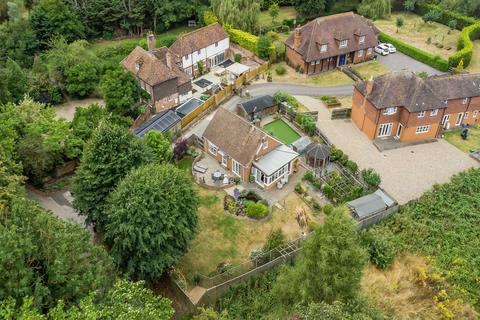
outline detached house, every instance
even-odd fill
[[[253,181],[263,188],[267,189],[271,189],[275,187],[277,182],[287,182],[288,178],[295,170],[298,154],[290,148],[239,116],[223,108],[219,108],[203,134],[204,146],[204,152],[216,159],[223,166],[232,172],[244,182],[248,182],[252,176]]]
[[[466,124],[473,125],[479,123],[480,101],[480,74],[439,75],[423,79],[411,72],[400,72],[387,74],[362,82],[357,82],[354,87],[352,110],[352,121],[371,139],[393,137],[403,142],[409,142],[431,139],[441,136],[442,130],[461,126]]]
[[[212,24],[182,35],[174,42],[170,48],[180,59],[182,70],[191,77],[195,76],[198,71],[198,62],[203,60],[203,64],[206,70],[218,65],[227,59],[229,47],[229,34],[217,23]]]
[[[148,51],[140,47],[136,47],[121,63],[123,67],[132,73],[138,80],[142,88],[150,94],[150,104],[155,107],[157,112],[174,107],[192,97],[192,89],[190,77],[181,70],[181,63],[178,57],[169,48],[165,47],[155,49],[153,33],[148,36]]]
[[[370,20],[363,17],[352,12],[348,12],[315,19],[301,27],[297,27],[285,42],[286,48],[286,54],[290,64],[301,69],[307,74],[315,74],[333,69],[339,66],[367,61],[374,57],[374,47],[378,44],[378,40],[377,36],[379,31]]]

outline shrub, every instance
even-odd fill
[[[449,28],[453,30],[454,29],[456,29],[458,24],[457,20],[453,19],[447,22],[449,23],[447,24]]]
[[[312,199],[312,204],[311,202],[312,208],[316,211],[321,211],[322,207],[321,206],[317,201],[313,200]]]
[[[422,20],[426,23],[432,22],[433,21],[437,21],[440,19],[441,15],[441,14],[439,11],[435,10],[430,10],[422,16]]]
[[[329,215],[333,212],[334,208],[331,204],[326,204],[323,208],[323,212],[327,215]]]
[[[277,65],[275,69],[276,74],[278,75],[282,75],[286,73],[286,69],[283,65],[279,64],[281,65]]]
[[[251,175],[249,177],[249,181],[250,183],[254,183],[255,181],[255,176]]]
[[[430,54],[411,45],[403,42],[393,37],[382,32],[379,32],[379,41],[384,42],[392,43],[399,51],[421,62],[431,66],[436,69],[446,72],[449,68],[449,61],[443,59],[437,55]]]
[[[203,24],[205,25],[209,25],[218,22],[218,17],[210,10],[205,10],[202,17],[203,19]]]
[[[381,179],[378,173],[372,168],[367,168],[369,169],[363,169],[361,173],[362,173],[363,180],[370,186],[373,187],[377,187],[380,185],[381,181]]]
[[[430,11],[434,10],[440,13],[440,15],[437,15],[435,21],[447,25],[451,20],[456,20],[457,22],[456,28],[460,30],[479,21],[475,19],[475,18],[463,15],[454,11],[444,9],[440,6],[432,4],[426,4],[416,3],[416,12],[422,16]]]
[[[166,46],[164,47],[169,47],[177,40],[177,36],[175,35],[166,35],[166,36],[159,38],[156,42],[157,47],[161,47]]]
[[[234,182],[237,186],[241,181],[240,177],[236,176],[234,179]]]
[[[343,155],[338,159],[339,163],[343,166],[347,166],[346,165],[349,160],[349,158],[347,154],[343,153]]]
[[[312,184],[317,190],[321,190],[321,181],[318,179],[314,179],[312,182]]]
[[[245,208],[247,216],[258,219],[265,217],[265,216],[268,212],[268,206],[260,202],[256,202],[247,200],[246,202],[245,200]]]
[[[473,44],[472,40],[480,39],[480,22],[476,23],[463,29],[459,37],[457,44],[457,52],[456,52],[449,56],[448,61],[450,68],[456,68],[462,59],[465,67],[467,67],[470,63],[472,58],[473,52]]]
[[[280,103],[284,102],[291,106],[296,110],[298,109],[300,104],[299,103],[296,98],[291,95],[287,93],[282,91],[277,91],[273,96],[274,99],[277,104]],[[296,122],[300,123],[301,122],[300,118],[295,118],[299,121]]]
[[[260,36],[257,42],[257,52],[259,57],[263,59],[269,59],[270,57],[269,47],[271,46],[271,42],[269,38],[266,36]]]
[[[187,140],[183,139],[175,143],[173,151],[174,157],[177,161],[183,158],[186,153],[187,149]]]
[[[395,252],[392,246],[386,241],[380,238],[377,238],[369,234],[365,234],[363,238],[364,238],[363,242],[365,243],[369,256],[369,260],[379,268],[384,269],[388,268],[393,262],[395,257]]]
[[[303,194],[305,192],[300,182],[298,182],[295,186],[294,190],[299,194]]]
[[[303,179],[307,181],[312,182],[316,179],[315,178],[313,171],[308,171],[304,174]]]
[[[329,184],[325,184],[323,187],[322,191],[328,199],[331,199],[333,196],[333,189]],[[324,209],[325,211],[325,208]]]
[[[272,42],[278,40],[279,38],[279,37],[278,33],[273,31],[268,31],[266,35]]]
[[[234,61],[238,63],[240,63],[242,58],[242,55],[239,53],[235,53],[234,56]]]
[[[358,169],[358,164],[351,160],[347,160],[346,164],[344,165],[352,172],[356,172]]]
[[[265,243],[263,247],[263,252],[267,252],[276,248],[282,245],[286,242],[286,237],[281,228],[279,228],[269,232]]]
[[[258,48],[259,37],[244,31],[236,29],[229,25],[224,25],[224,29],[226,30],[229,35],[232,42],[236,43],[242,47],[258,55],[259,55]],[[269,44],[268,49],[268,57],[273,57],[275,54],[275,47],[273,44]]]

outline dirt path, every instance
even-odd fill
[[[59,118],[63,118],[68,121],[72,121],[77,108],[83,108],[96,103],[104,107],[105,103],[103,99],[95,98],[88,98],[80,100],[71,100],[64,103],[55,107],[56,117]]]

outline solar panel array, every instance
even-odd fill
[[[160,114],[154,117],[149,121],[135,131],[137,136],[142,137],[150,131],[152,130],[159,131],[163,133],[167,131],[182,119],[174,112],[169,109],[166,113]]]

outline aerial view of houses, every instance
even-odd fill
[[[299,319],[480,319],[480,250],[480,1],[455,0],[171,0],[147,2],[40,0],[32,1],[0,1],[0,275],[0,319],[153,319]]]

